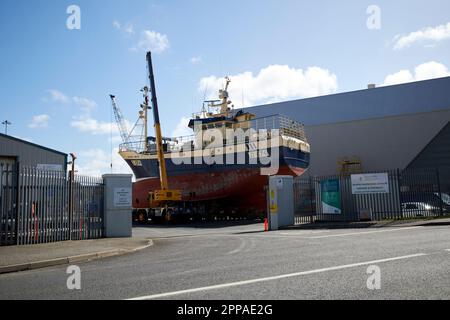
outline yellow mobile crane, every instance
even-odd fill
[[[157,152],[159,167],[161,190],[156,190],[149,192],[149,202],[150,208],[154,210],[169,221],[171,218],[172,211],[170,207],[171,204],[182,200],[181,191],[179,190],[171,190],[169,187],[164,154],[161,128],[159,116],[158,106],[154,76],[151,52],[147,52],[147,58],[150,86],[151,100],[154,119],[154,123]],[[147,109],[149,104],[148,97],[149,88],[145,87],[144,91],[145,102]]]

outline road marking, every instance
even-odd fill
[[[311,234],[328,233],[331,231],[329,230],[297,230],[294,232],[288,232],[290,233],[284,232],[278,233],[279,235],[288,236],[309,235]]]
[[[245,248],[246,244],[246,240],[242,238],[239,238],[240,243],[241,242],[239,246],[234,250],[227,253],[226,255],[232,255],[240,252]]]
[[[245,236],[249,236],[253,233],[257,234],[258,233],[263,233],[262,229],[258,230],[255,230],[243,233],[212,233],[194,234],[174,235],[170,236],[151,238],[154,240],[179,240],[185,238],[200,238],[212,236],[223,237],[228,237]]]
[[[417,229],[423,227],[418,226],[416,227],[409,227],[392,229],[382,230],[373,231],[359,232],[341,234],[327,235],[319,236],[307,237],[307,239],[314,239],[331,238],[336,237],[355,236],[377,233],[390,232],[401,231]]]
[[[446,249],[444,250],[450,252],[450,249]]]
[[[255,239],[251,238],[250,239],[250,246],[248,246],[244,252],[247,253],[252,252],[254,249],[256,245]]]
[[[307,271],[268,277],[249,280],[228,283],[197,288],[164,293],[145,296],[134,298],[128,300],[149,300],[163,298],[180,295],[199,292],[226,288],[239,286],[270,281],[278,280],[295,277],[320,273],[345,269],[363,266],[368,265],[377,264],[394,261],[414,258],[428,255],[427,254],[421,253],[409,255],[378,260],[357,263],[338,266]]]

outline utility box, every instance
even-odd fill
[[[293,176],[274,176],[269,178],[268,203],[269,230],[277,230],[281,227],[294,225],[294,207],[293,184]]]
[[[132,175],[116,174],[109,174],[103,176],[105,186],[104,189],[105,194],[104,197],[104,216],[105,234],[107,238],[117,238],[132,237]]]

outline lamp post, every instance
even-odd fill
[[[73,222],[74,201],[74,195],[73,197],[74,190],[75,170],[75,161],[77,158],[75,154],[71,153],[70,155],[72,159],[71,163],[70,161],[71,166],[71,170],[69,174],[69,240],[72,240]]]
[[[12,123],[7,120],[3,121],[2,123],[5,127],[5,135],[9,134],[7,132],[8,125],[12,125]]]

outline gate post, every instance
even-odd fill
[[[113,238],[132,237],[132,175],[124,174],[108,174],[103,176],[104,184],[104,222],[105,238]]]
[[[402,185],[402,176],[404,173],[404,169],[401,173],[400,169],[398,169],[396,170],[397,180],[398,189],[399,201],[399,216],[397,216],[397,219],[399,219],[403,218],[403,208],[402,204],[403,204]]]
[[[437,181],[438,191],[439,200],[440,212],[440,216],[443,216],[443,208],[442,193],[441,189],[440,180],[439,168],[436,168]]]
[[[68,214],[68,221],[69,227],[68,225],[69,231],[69,239],[67,240],[72,240],[72,236],[73,226],[72,228],[73,220],[73,199],[74,201],[73,193],[74,171],[72,170],[70,171],[69,172],[69,183],[68,190],[69,202],[68,209],[69,207]]]
[[[310,203],[311,209],[310,218],[310,222],[311,224],[314,223],[314,215],[317,215],[316,209],[313,203],[315,203],[315,187],[313,184],[313,178],[314,177],[310,176],[309,181]]]
[[[277,230],[281,227],[290,226],[295,224],[294,217],[293,183],[293,176],[273,176],[269,178],[269,190],[268,194],[269,198],[268,202],[269,206],[268,210],[270,219],[269,220],[269,229],[272,231]]]
[[[73,223],[74,203],[74,192],[75,170],[75,161],[77,158],[75,154],[71,153],[70,155],[72,159],[71,164],[71,170],[69,173],[69,240],[72,240]]]
[[[18,245],[20,244],[19,229],[20,216],[19,215],[21,205],[20,200],[21,202],[20,191],[20,163],[17,161],[15,165],[15,171],[14,169],[15,175],[15,183],[16,191],[15,200],[16,204],[15,209],[15,238],[15,244]]]

